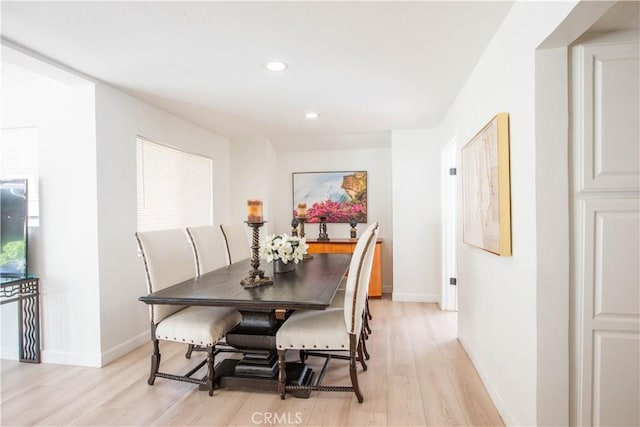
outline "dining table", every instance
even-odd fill
[[[297,264],[291,272],[269,274],[272,284],[248,288],[240,284],[251,269],[250,260],[243,260],[138,298],[146,304],[164,304],[200,306],[220,306],[237,308],[241,314],[241,322],[226,334],[225,340],[227,345],[242,353],[242,358],[226,358],[215,366],[216,387],[220,388],[277,392],[278,366],[276,352],[276,332],[291,313],[297,310],[323,310],[329,307],[343,278],[348,271],[352,254],[326,254],[318,254]],[[313,382],[315,372],[302,361],[287,364],[287,377],[290,384],[307,385]],[[309,392],[301,391],[293,394],[299,397],[308,397]]]

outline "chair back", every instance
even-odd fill
[[[227,261],[228,265],[247,259],[251,257],[251,245],[247,233],[248,227],[243,224],[221,224],[220,227],[226,243],[227,253]]]
[[[186,232],[191,242],[197,270],[197,275],[199,276],[227,265],[227,253],[225,241],[219,226],[199,226],[197,227],[187,227]]]
[[[143,258],[148,292],[152,293],[195,277],[196,269],[192,250],[184,230],[180,229],[168,229],[140,232],[135,233],[136,238]],[[150,305],[150,316],[152,323],[157,324],[165,318],[184,308],[184,306],[168,305]]]
[[[354,250],[351,261],[345,290],[344,305],[344,316],[346,328],[348,333],[358,335],[362,327],[364,307],[365,307],[372,267],[376,241],[379,229],[377,222],[370,225],[363,233],[359,239]]]

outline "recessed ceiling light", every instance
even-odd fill
[[[265,68],[271,71],[282,71],[286,70],[289,66],[285,63],[280,61],[270,61],[265,64]]]
[[[309,112],[305,114],[305,117],[308,119],[315,119],[319,118],[320,115],[318,113],[314,112]]]

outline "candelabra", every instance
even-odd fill
[[[352,239],[357,237],[357,232],[356,228],[357,224],[357,220],[355,218],[351,218],[349,222],[350,226],[351,226],[350,233],[350,238],[352,238]]]
[[[248,226],[252,228],[252,243],[251,250],[252,248],[251,266],[252,268],[249,272],[249,276],[245,278],[241,281],[241,285],[246,288],[252,288],[264,285],[273,284],[273,281],[268,277],[264,275],[266,273],[262,270],[258,269],[260,265],[259,254],[259,228],[263,226],[265,222],[253,222],[245,221]]]

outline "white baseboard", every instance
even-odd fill
[[[43,349],[41,353],[41,359],[42,363],[46,363],[90,367],[101,367],[100,357],[100,353],[85,353],[71,352],[55,351]]]
[[[57,351],[45,350],[41,350],[41,362],[46,363],[68,365],[94,367],[100,367],[99,358],[97,354],[87,353],[76,353]],[[2,347],[1,352],[2,350],[1,358],[9,360],[19,360],[19,353],[18,348]]]
[[[435,303],[439,302],[440,296],[439,294],[429,294],[407,293],[401,293],[393,292],[392,295],[392,301],[407,302],[420,302]]]
[[[483,365],[478,360],[475,354],[462,338],[457,338],[466,352],[479,375],[482,382],[489,395],[506,426],[518,426],[522,424],[515,421],[511,413],[508,409],[503,400],[491,381]]]
[[[150,331],[145,331],[134,337],[106,351],[103,351],[101,357],[102,366],[106,365],[120,357],[139,347],[150,341]]]
[[[42,362],[46,363],[67,365],[93,367],[99,368],[124,355],[149,341],[149,332],[145,331],[137,336],[130,339],[108,350],[101,353],[83,353],[73,352],[55,351],[43,349],[41,355]],[[5,350],[3,347],[3,358],[9,358],[11,354],[8,349],[5,357]]]
[[[1,347],[0,350],[0,359],[11,360],[15,360],[16,362],[19,358],[19,354],[18,349],[17,347]]]

